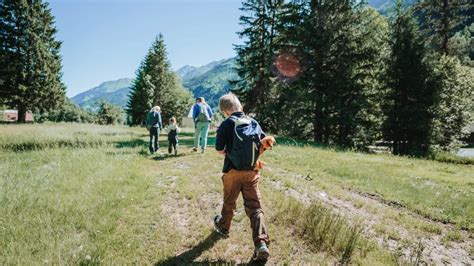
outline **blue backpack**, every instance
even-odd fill
[[[263,132],[258,122],[248,116],[244,116],[239,118],[235,116],[230,116],[230,119],[235,123],[234,127],[233,136],[233,144],[232,148],[227,155],[236,169],[237,170],[254,170],[257,161],[259,156],[259,149],[261,145],[260,138]]]

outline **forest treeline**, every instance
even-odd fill
[[[385,141],[395,154],[407,154],[422,155],[434,150],[451,150],[458,147],[466,132],[473,106],[473,44],[471,36],[473,29],[473,3],[467,0],[424,0],[406,9],[402,1],[398,1],[388,17],[383,16],[363,2],[342,0],[298,0],[294,1],[272,0],[264,1],[250,0],[243,3],[240,21],[244,28],[239,34],[244,40],[244,44],[236,46],[239,80],[233,81],[235,87],[234,91],[244,99],[246,111],[255,115],[269,131],[301,139],[309,139],[319,143],[359,149],[365,149],[379,140]],[[293,58],[298,64],[299,74],[287,76],[278,69],[278,59],[283,56]]]
[[[473,107],[474,10],[472,0],[422,0],[408,8],[399,0],[386,18],[362,1],[346,0],[264,0],[247,0],[242,3],[240,22],[243,28],[239,34],[244,43],[236,46],[238,80],[231,80],[233,91],[241,97],[245,105],[245,111],[257,117],[267,131],[295,138],[314,141],[318,143],[365,150],[379,140],[389,144],[394,154],[422,155],[437,150],[452,150],[458,147],[467,133],[465,128],[472,119]],[[23,1],[5,0],[0,2],[0,106],[19,109],[19,122],[24,122],[26,111],[31,110],[38,114],[38,120],[115,123],[125,119],[120,110],[101,102],[98,114],[90,114],[73,105],[65,96],[66,86],[62,83],[60,43],[56,38],[55,22],[48,4],[40,0]],[[148,110],[155,105],[161,106],[164,120],[174,116],[179,118],[186,114],[193,102],[191,93],[183,88],[180,78],[171,70],[163,37],[158,35],[136,71],[126,112],[128,125],[141,125]]]

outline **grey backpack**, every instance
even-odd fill
[[[199,110],[200,110],[198,115],[196,119],[196,122],[209,122],[211,120],[208,114],[206,106],[204,104],[200,103],[199,105],[198,103]]]

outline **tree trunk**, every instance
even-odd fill
[[[26,113],[27,111],[25,107],[23,106],[18,106],[18,118],[17,122],[20,123],[25,123],[26,121]]]
[[[443,13],[442,24],[441,37],[442,39],[441,50],[444,55],[448,55],[448,51],[449,31],[449,18],[450,14],[449,13],[448,0],[443,0]]]

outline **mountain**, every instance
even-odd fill
[[[181,77],[182,77],[196,69],[196,67],[191,66],[187,65],[185,66],[184,66],[177,70],[176,73]]]
[[[228,59],[221,59],[223,60],[214,61],[205,65],[198,67],[189,66],[187,65],[181,68],[176,71],[181,77],[184,81],[192,79],[202,75],[211,70],[215,67],[221,64],[226,62]]]
[[[219,97],[229,91],[231,87],[228,81],[239,78],[234,70],[236,59],[230,58],[211,62],[203,66],[197,67],[187,65],[177,70],[176,73],[181,76],[185,88],[192,92],[195,97],[204,97],[213,108],[217,108]],[[117,80],[104,82],[98,86],[77,95],[71,98],[74,103],[87,110],[96,111],[96,103],[102,100],[125,108],[128,101],[128,97],[132,80],[127,78]]]
[[[209,105],[214,109],[218,107],[218,99],[224,94],[230,91],[231,87],[228,80],[234,80],[238,78],[238,76],[235,70],[236,62],[236,58],[230,58],[217,61],[215,61],[200,67],[196,67],[191,71],[183,75],[182,78],[184,87],[191,91],[195,97],[204,97]],[[182,68],[177,71],[178,74]]]
[[[88,110],[95,110],[96,106],[96,103],[103,100],[108,102],[122,107],[126,106],[128,100],[128,96],[132,82],[132,79],[127,78],[124,78],[113,81],[109,81],[101,83],[100,85],[91,89],[81,93],[71,98],[72,101],[81,107]]]
[[[393,8],[396,2],[396,0],[368,0],[368,4],[373,7],[377,10],[382,14],[386,15],[391,8]],[[405,6],[408,6],[413,4],[417,1],[415,0],[405,0],[404,3]]]

